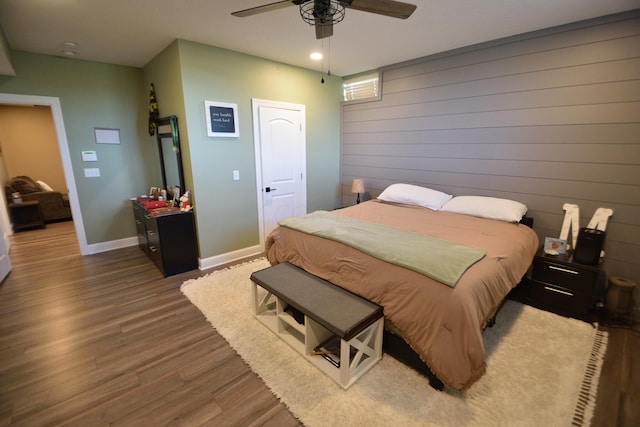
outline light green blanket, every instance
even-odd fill
[[[478,248],[383,225],[353,219],[325,211],[318,211],[307,215],[287,218],[278,223],[282,226],[339,242],[345,244],[384,261],[413,270],[449,286],[454,287],[464,272],[472,265],[484,257],[486,251]]]

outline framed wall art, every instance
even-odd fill
[[[94,130],[95,138],[95,142],[99,144],[120,144],[120,129],[104,128],[100,128],[96,127]]]
[[[237,104],[224,103],[213,101],[204,101],[208,137],[239,137],[238,119],[237,110]]]

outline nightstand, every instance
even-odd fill
[[[524,289],[520,289],[521,301],[530,305],[559,314],[584,320],[590,320],[595,313],[598,301],[602,299],[606,285],[606,276],[600,265],[587,265],[574,262],[572,253],[557,255],[546,255],[541,248],[534,258],[530,275],[519,287],[524,285]]]
[[[40,205],[38,201],[24,201],[18,204],[14,203],[10,203],[8,206],[14,231],[17,232],[26,229],[38,227],[45,227]]]

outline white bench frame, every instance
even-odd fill
[[[335,367],[321,355],[316,354],[314,349],[334,335],[334,334],[304,313],[304,324],[300,324],[286,311],[287,305],[285,301],[253,282],[253,308],[255,317],[268,328],[315,366],[335,381],[345,389],[349,387],[377,363],[382,357],[383,317],[375,321],[350,340],[346,341],[341,338],[340,359],[340,368]],[[355,356],[350,360],[352,346],[355,350]]]

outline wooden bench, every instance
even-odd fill
[[[281,263],[256,272],[252,273],[254,316],[313,364],[346,389],[379,361],[382,356],[383,311],[381,307],[288,263]]]

